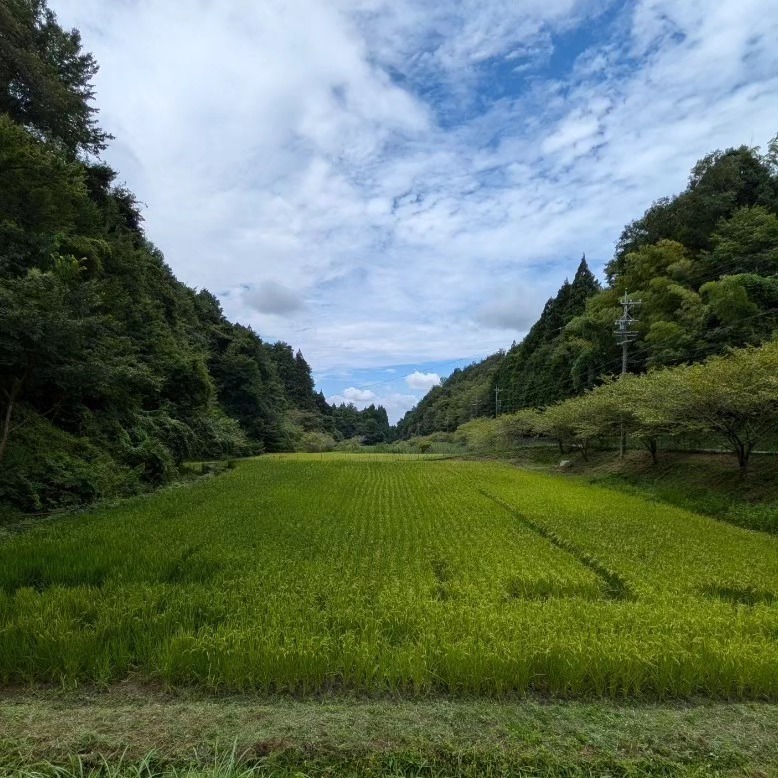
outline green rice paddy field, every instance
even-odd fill
[[[333,690],[373,694],[495,696],[529,692],[567,696],[778,699],[778,539],[640,498],[490,462],[381,457],[313,455],[259,458],[217,477],[40,526],[0,541],[0,682],[5,685],[86,682],[109,683],[127,678],[214,690],[309,694]]]

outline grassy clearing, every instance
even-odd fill
[[[365,778],[384,776],[548,776],[768,776],[778,773],[778,706],[758,703],[616,704],[605,702],[552,703],[529,699],[519,703],[470,700],[386,701],[344,697],[302,701],[234,696],[214,698],[191,693],[168,694],[127,684],[106,692],[6,694],[0,701],[0,775],[51,775],[54,764],[76,777],[103,768],[106,775],[129,776],[173,775],[240,776],[248,771],[257,776],[361,776]]]
[[[532,691],[561,696],[778,698],[778,540],[635,497],[495,463],[312,455],[247,461],[221,477],[42,527],[0,545],[0,680],[6,684],[113,682],[129,677],[208,689],[308,694],[334,691],[421,696],[433,694],[503,696]]]
[[[748,478],[743,480],[732,464],[731,457],[713,454],[671,454],[665,456],[656,468],[645,464],[645,457],[633,457],[622,467],[611,465],[595,477],[601,483],[682,507],[692,509],[742,527],[778,534],[778,461],[774,455],[754,455]]]
[[[707,515],[746,528],[778,535],[778,458],[773,454],[753,455],[748,478],[742,479],[732,455],[709,453],[661,452],[658,464],[654,467],[645,451],[638,450],[629,452],[623,460],[613,451],[592,451],[588,463],[575,454],[569,457],[571,466],[562,472],[566,475],[578,475],[590,482]],[[531,448],[522,450],[514,460],[523,467],[548,470],[558,465],[561,456],[553,447],[541,449]]]

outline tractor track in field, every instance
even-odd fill
[[[604,594],[608,599],[623,601],[637,599],[629,585],[619,574],[605,566],[594,557],[551,530],[531,520],[514,506],[482,489],[477,489],[480,494],[500,506],[511,514],[524,526],[574,558],[581,564],[590,570],[604,582]]]

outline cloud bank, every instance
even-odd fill
[[[316,371],[421,363],[489,353],[520,338],[585,250],[596,269],[607,260],[623,225],[639,215],[654,199],[683,188],[691,165],[711,149],[765,142],[778,131],[778,13],[774,0],[517,0],[455,0],[443,4],[414,0],[199,0],[196,14],[188,3],[51,0],[63,24],[77,26],[102,67],[96,82],[102,124],[117,137],[106,155],[144,204],[148,233],[182,281],[216,292],[230,316],[252,326],[267,339],[283,339],[302,349]],[[399,397],[407,397],[401,381],[390,390]]]

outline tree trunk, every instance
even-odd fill
[[[558,440],[558,444],[561,456],[565,454],[563,443],[561,440]]]
[[[746,479],[748,472],[748,467],[751,450],[751,446],[743,443],[737,443],[737,452],[741,478]]]
[[[646,444],[651,456],[653,466],[658,464],[657,447],[657,443],[655,439],[649,439]]]
[[[583,459],[588,462],[588,441],[584,441],[579,446],[581,454]]]
[[[15,402],[21,386],[21,380],[16,378],[10,392],[6,393],[7,399],[7,405],[4,418],[2,433],[0,437],[0,463],[2,463],[7,446],[10,433],[12,419]]]

